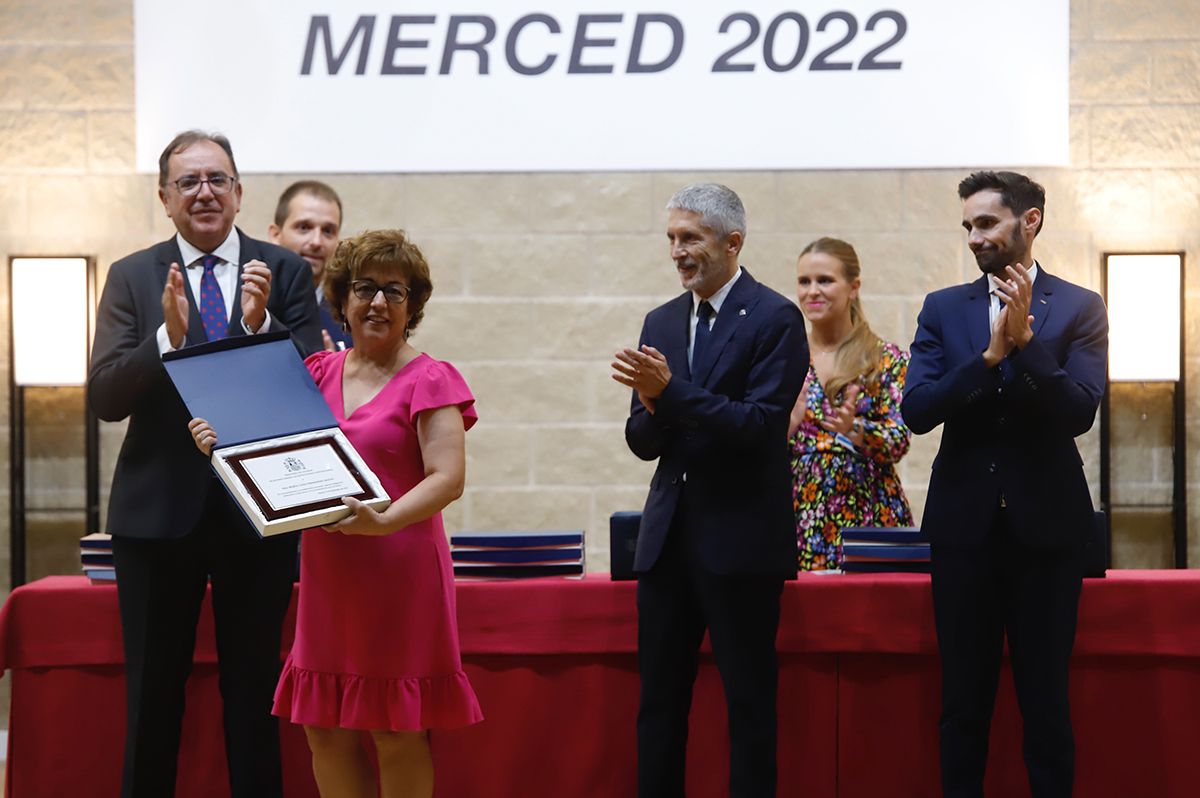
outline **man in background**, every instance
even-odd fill
[[[269,240],[298,254],[309,264],[318,305],[325,348],[334,351],[352,346],[350,334],[333,318],[324,292],[323,279],[325,264],[337,248],[342,221],[342,203],[334,189],[325,183],[314,180],[302,180],[289,185],[281,195],[277,204],[273,223],[268,228]]]
[[[278,722],[270,713],[280,669],[281,626],[291,598],[297,543],[295,534],[260,539],[215,477],[188,430],[190,415],[163,366],[162,354],[203,342],[273,331],[289,331],[302,355],[321,348],[310,270],[295,253],[248,237],[233,226],[243,192],[230,143],[224,136],[192,130],[180,134],[165,147],[159,161],[159,199],[178,232],[172,238],[119,260],[111,266],[100,302],[88,384],[88,402],[100,419],[129,423],[114,471],[107,524],[112,539],[126,666],[127,722],[121,795],[127,798],[161,798],[174,794],[185,697],[201,604],[211,580],[228,767],[232,798],[278,798],[282,793]],[[236,378],[214,372],[212,383],[238,401]]]
[[[735,192],[715,183],[683,187],[668,203],[667,238],[684,293],[647,314],[638,347],[616,353],[613,378],[634,390],[625,436],[630,450],[643,460],[658,460],[640,525],[634,568],[638,575],[638,655],[641,690],[637,724],[639,798],[683,797],[689,712],[701,641],[707,628],[725,692],[730,730],[730,795],[739,798],[772,798],[776,795],[777,683],[776,639],[783,581],[796,575],[797,557],[787,436],[789,414],[801,390],[809,360],[804,320],[796,304],[755,280],[738,262],[747,229],[744,206]]]
[[[963,225],[982,276],[974,282],[936,291],[925,298],[912,348],[901,412],[914,434],[945,426],[931,476],[922,527],[930,541],[933,601],[942,669],[941,780],[946,798],[982,797],[990,725],[1006,636],[1024,729],[1024,757],[1033,798],[1065,798],[1073,793],[1074,747],[1068,696],[1068,675],[1084,567],[1084,550],[1095,523],[1089,489],[1074,438],[1091,428],[1105,385],[1108,347],[1106,310],[1099,295],[1051,274],[1031,253],[1045,216],[1045,190],[1026,176],[1010,172],[976,172],[959,183]]]

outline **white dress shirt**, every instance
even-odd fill
[[[739,266],[737,270],[730,280],[726,283],[711,296],[707,300],[713,309],[713,316],[707,321],[710,331],[715,321],[716,316],[735,282],[739,279],[743,268]],[[688,351],[688,360],[691,362],[695,338],[695,333],[699,318],[697,314],[700,303],[705,300],[693,292],[693,309],[690,315]]]
[[[176,241],[181,253],[185,276],[188,281],[194,299],[198,304],[200,297],[200,288],[204,270],[201,261],[206,255],[213,254],[221,260],[214,266],[213,273],[222,294],[227,319],[231,318],[235,301],[239,296],[238,278],[240,257],[240,238],[236,228],[232,228],[225,241],[209,254],[192,245],[177,233]],[[172,351],[164,322],[157,331],[157,342],[160,353]],[[251,331],[243,319],[243,327],[248,334],[269,332],[271,317],[268,311],[261,327],[256,331]]]

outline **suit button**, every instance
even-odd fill
[[[1006,421],[1005,417],[1002,416],[998,418],[998,425],[1002,426],[1004,425]]]
[[[995,463],[991,463],[990,465],[989,463],[988,469],[989,473],[995,473],[997,470],[997,466]]]

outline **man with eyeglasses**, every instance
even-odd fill
[[[205,457],[197,451],[187,427],[190,416],[163,368],[161,357],[167,351],[229,336],[289,329],[300,352],[306,355],[322,347],[310,269],[300,257],[284,248],[249,238],[233,226],[243,192],[228,140],[220,135],[187,130],[167,145],[159,160],[159,196],[178,233],[174,237],[112,264],[100,303],[88,387],[89,404],[102,420],[130,422],[113,477],[107,525],[112,535],[126,664],[127,722],[122,797],[173,795],[185,697],[201,603],[211,578],[229,779],[233,798],[282,796],[277,720],[269,714],[280,664],[281,626],[290,601],[296,554],[296,535],[259,539],[213,476]],[[224,373],[212,373],[212,381],[235,398],[238,387]]]
[[[338,246],[343,210],[340,198],[334,189],[326,183],[314,180],[302,180],[291,184],[282,193],[278,201],[273,222],[268,229],[269,240],[299,254],[311,267],[313,281],[325,348],[331,351],[343,350],[353,345],[349,332],[332,317],[329,304],[324,292],[324,266]]]

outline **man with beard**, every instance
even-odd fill
[[[944,796],[982,796],[990,723],[1006,634],[1024,729],[1023,752],[1033,798],[1071,795],[1074,769],[1074,746],[1068,699],[1068,674],[1084,565],[1084,547],[1094,523],[1092,502],[1074,438],[1090,429],[1105,386],[1108,323],[1099,295],[1054,276],[1033,258],[1033,243],[1042,226],[1045,202],[1043,187],[1021,174],[977,171],[958,185],[968,243],[984,275],[974,282],[934,292],[925,299],[912,349],[901,413],[912,431],[921,435],[944,423],[940,448],[931,475],[922,528],[930,540],[935,621],[942,665],[941,776]]]
[[[332,187],[317,180],[301,180],[288,186],[278,200],[273,223],[268,228],[269,240],[300,255],[310,265],[320,318],[324,346],[327,350],[334,351],[349,348],[352,344],[349,333],[333,319],[328,301],[325,296],[323,279],[325,264],[337,248],[343,213],[340,197]]]
[[[668,202],[667,238],[685,293],[647,314],[638,347],[617,352],[612,378],[634,390],[625,438],[632,452],[644,460],[658,460],[639,529],[634,568],[638,575],[638,656],[642,688],[638,716],[638,793],[641,798],[675,798],[683,795],[689,708],[702,637],[707,628],[727,698],[731,752],[729,794],[738,798],[770,798],[776,788],[776,634],[783,581],[796,575],[797,564],[787,439],[788,416],[802,385],[809,361],[803,316],[792,302],[756,281],[738,262],[746,231],[745,211],[737,194],[723,185],[699,184],[682,189]]]

